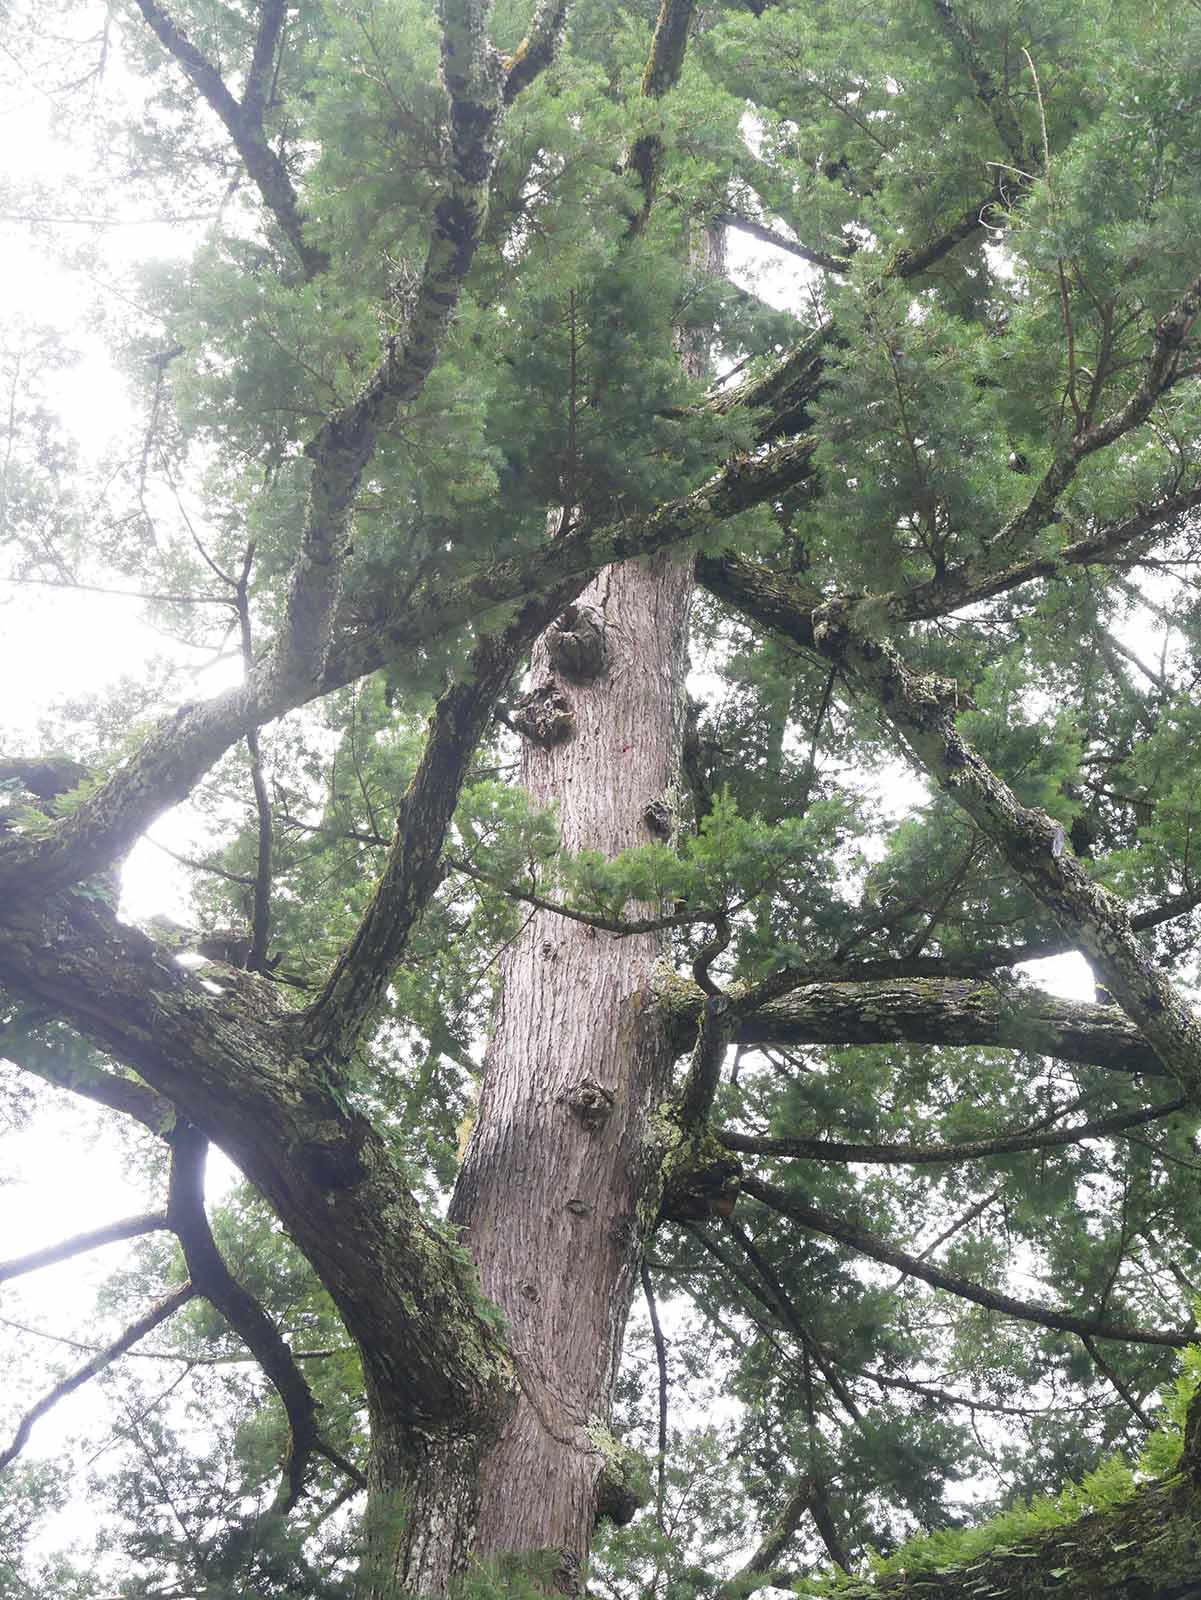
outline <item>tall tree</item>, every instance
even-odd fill
[[[1197,586],[1201,21],[1195,6],[1017,0],[556,3],[137,0],[102,12],[11,13],[9,54],[37,78],[48,44],[79,61],[47,82],[87,166],[89,226],[163,209],[191,229],[192,253],[130,267],[109,321],[142,415],[102,462],[72,454],[49,404],[62,347],[51,330],[13,329],[6,343],[8,438],[1,485],[9,581],[139,595],[157,627],[238,661],[234,685],[198,699],[179,672],[65,709],[40,748],[11,749],[0,764],[0,1050],[18,1073],[96,1103],[139,1138],[148,1210],[0,1265],[6,1279],[120,1240],[141,1242],[110,1295],[129,1321],[16,1411],[3,1466],[15,1528],[50,1490],[18,1461],[39,1416],[114,1363],[178,1358],[211,1430],[200,1452],[172,1400],[126,1385],[122,1461],[104,1486],[132,1594],[440,1594],[460,1584],[580,1592],[598,1524],[609,1526],[595,1579],[623,1595],[821,1579],[856,1594],[986,1593],[1182,1597],[1196,1584],[1201,1467],[1190,1375],[1159,1405],[1194,1331],[1201,1025],[1194,1011]],[[119,863],[172,806],[191,818],[191,920],[132,923],[119,907]],[[962,1520],[959,1480],[1003,1506],[1089,1471],[1114,1446],[1145,1452],[1143,1478],[1111,1463],[1057,1503],[868,1570],[866,1550]],[[1093,969],[1094,1002],[1059,1000],[1015,969],[1072,950]],[[669,1423],[720,1393],[737,1402],[725,1439]],[[248,1187],[206,1207],[208,1143],[238,1166]],[[13,194],[18,216],[83,220],[68,193]],[[275,1399],[255,1416],[252,1381],[215,1376],[248,1351]],[[652,1330],[620,1368],[629,1307],[641,1285]]]

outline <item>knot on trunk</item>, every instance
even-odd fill
[[[615,1104],[615,1097],[611,1091],[592,1079],[584,1078],[569,1087],[558,1098],[578,1120],[586,1131],[594,1132],[606,1122]]]
[[[663,798],[657,798],[649,803],[644,810],[642,819],[646,827],[654,836],[663,840],[670,840],[674,831],[674,816],[670,806]]]
[[[553,680],[549,680],[515,701],[509,716],[510,725],[521,734],[545,748],[550,748],[569,739],[575,732],[575,723],[568,697]]]
[[[593,1423],[588,1430],[589,1436],[602,1458],[603,1463],[597,1485],[595,1523],[605,1519],[620,1527],[628,1525],[640,1509],[651,1502],[652,1496],[650,1464],[639,1452],[617,1440],[609,1430],[598,1423]]]
[[[603,614],[592,605],[571,605],[548,629],[545,642],[549,658],[555,671],[571,680],[582,682],[597,678],[606,670],[609,658]]]
[[[729,1216],[733,1210],[741,1185],[742,1165],[723,1148],[709,1132],[705,1131],[680,1146],[668,1162],[659,1214],[662,1221],[703,1221],[712,1216]]]

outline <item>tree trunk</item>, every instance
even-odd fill
[[[485,1066],[479,1114],[449,1213],[478,1264],[482,1290],[507,1317],[521,1391],[495,1439],[463,1438],[441,1447],[411,1435],[380,1400],[374,1417],[376,1549],[392,1544],[388,1581],[377,1575],[371,1600],[394,1593],[397,1584],[422,1593],[442,1592],[467,1559],[540,1553],[546,1582],[567,1592],[577,1590],[598,1505],[612,1481],[615,1452],[608,1428],[612,1392],[642,1244],[657,1212],[659,1160],[646,1143],[648,1116],[665,1095],[674,1054],[662,1010],[652,999],[653,968],[664,952],[662,934],[617,939],[544,911],[533,914],[501,964],[501,1002]],[[542,735],[523,738],[522,781],[536,803],[556,806],[564,848],[605,854],[652,841],[671,829],[682,730],[686,629],[692,578],[691,561],[677,557],[609,569],[587,590],[563,627],[549,629],[534,651],[532,690],[516,720]],[[399,1489],[406,1508],[398,1542],[379,1520]]]

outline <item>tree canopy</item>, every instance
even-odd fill
[[[0,527],[9,606],[51,587],[138,612],[168,642],[134,679],[94,672],[0,753],[0,1103],[13,1147],[43,1120],[118,1150],[146,1199],[123,1221],[80,1202],[78,1236],[0,1264],[30,1294],[0,1326],[17,1374],[0,1418],[0,1595],[187,1597],[587,1591],[608,1600],[734,1596],[771,1583],[814,1594],[1174,1599],[1201,1594],[1198,1178],[1201,644],[1201,7],[1175,0],[170,0],[13,0],[3,14],[6,90],[47,100],[65,172],[3,180],[5,217],[76,285],[81,312],[4,317]],[[80,340],[103,338],[128,400],[116,426],[74,438],[65,417]],[[39,1312],[34,1272],[125,1242],[92,1304]],[[109,1415],[60,1460],[34,1456],[39,1419],[96,1380]],[[504,1527],[537,1472],[573,1489],[552,1538]],[[132,911],[120,868],[160,849],[174,887],[154,914]],[[96,1520],[81,1549],[46,1542],[44,1522],[86,1476]],[[1040,960],[1075,953],[1092,997],[1066,999]],[[210,1142],[239,1173],[205,1202]],[[130,225],[154,219],[161,249],[129,248]]]

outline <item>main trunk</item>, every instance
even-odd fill
[[[532,916],[503,960],[501,999],[485,1069],[477,1120],[450,1211],[477,1263],[484,1293],[503,1309],[520,1374],[520,1394],[493,1438],[416,1439],[380,1397],[374,1406],[375,1510],[404,1502],[399,1521],[376,1536],[376,1562],[389,1550],[370,1595],[442,1591],[467,1560],[538,1553],[556,1587],[576,1589],[613,1451],[607,1429],[613,1386],[643,1238],[654,1207],[657,1162],[645,1142],[648,1115],[665,1093],[673,1055],[658,1007],[648,1003],[652,972],[664,949],[660,934],[618,939],[544,911]],[[555,805],[566,850],[596,849],[607,857],[671,830],[681,731],[691,562],[675,558],[608,570],[582,597],[568,638],[552,630],[537,646],[524,725],[543,729],[541,739],[523,737],[522,781],[538,804]]]

